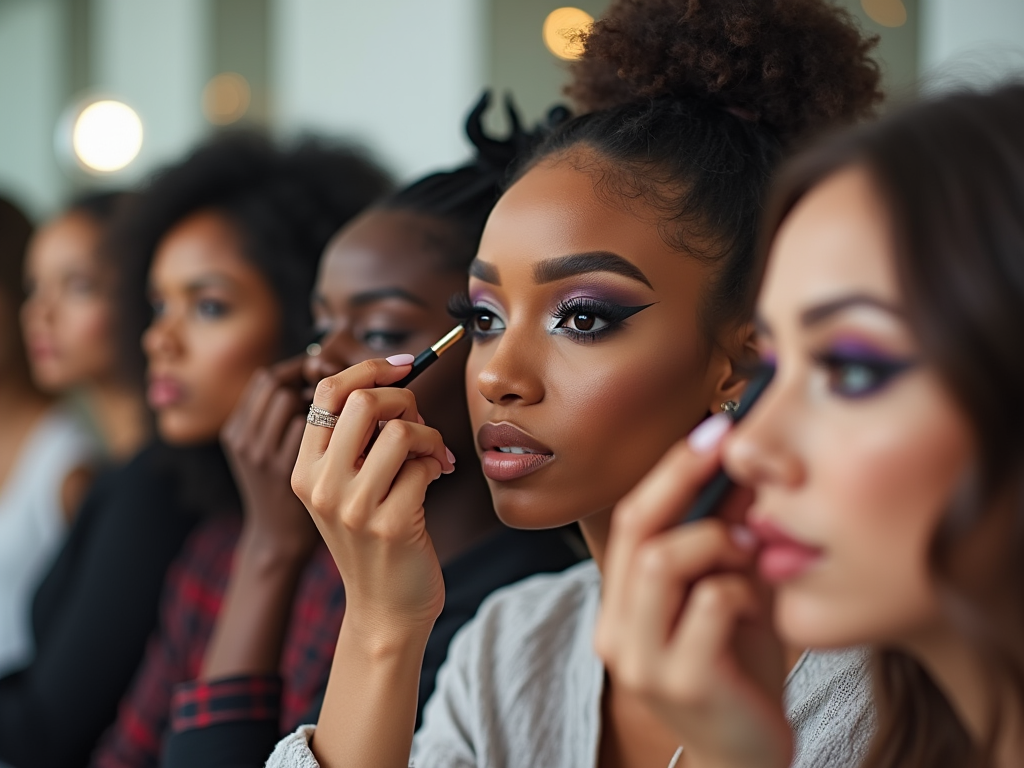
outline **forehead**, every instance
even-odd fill
[[[451,249],[454,235],[446,223],[433,217],[405,211],[374,210],[365,213],[336,235],[327,246],[320,264],[318,286],[322,291],[356,293],[369,287],[385,285],[415,285],[445,270],[445,252]]]
[[[497,267],[502,276],[516,270],[527,269],[538,261],[568,254],[609,251],[626,258],[641,269],[656,289],[679,279],[683,272],[691,278],[698,273],[696,260],[668,246],[660,233],[658,216],[639,200],[629,203],[612,189],[605,189],[598,163],[592,158],[586,163],[561,159],[548,160],[532,168],[501,197],[489,218],[479,250],[479,258]]]
[[[56,219],[41,229],[35,237],[29,250],[29,263],[44,263],[56,266],[91,266],[97,261],[95,249],[100,235],[98,226],[84,214],[70,213]]]
[[[174,226],[158,244],[151,269],[153,280],[185,280],[213,272],[260,276],[259,270],[243,256],[239,236],[233,225],[221,215],[214,212],[199,212],[188,217]]]
[[[809,306],[830,301],[843,294],[866,293],[893,304],[900,303],[889,217],[883,201],[866,171],[860,168],[847,168],[825,179],[804,196],[787,217],[778,231],[772,245],[759,303],[762,314],[776,322]]]

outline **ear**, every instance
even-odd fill
[[[753,323],[744,323],[725,337],[716,352],[719,372],[715,384],[712,401],[709,405],[709,411],[713,414],[721,412],[721,404],[731,400],[738,403],[758,358]]]

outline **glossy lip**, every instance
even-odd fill
[[[762,519],[749,519],[747,524],[762,544],[757,559],[757,568],[762,578],[769,583],[778,583],[795,579],[803,575],[821,560],[824,555],[822,548],[800,542],[770,520]]]
[[[150,406],[156,409],[172,407],[181,403],[185,398],[185,389],[181,383],[173,377],[165,375],[151,375],[149,379],[147,390],[147,400]]]
[[[477,442],[482,452],[481,462],[484,474],[490,479],[501,482],[515,480],[535,472],[552,461],[555,457],[552,451],[518,427],[508,422],[483,424],[477,435]],[[496,449],[504,447],[516,447],[525,449],[528,453],[518,454],[503,453]]]

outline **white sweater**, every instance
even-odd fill
[[[593,652],[593,635],[600,599],[600,575],[593,561],[587,561],[559,574],[538,575],[493,593],[482,605],[476,617],[455,636],[446,661],[439,671],[436,690],[425,708],[423,725],[414,738],[412,763],[417,768],[594,768],[598,759],[604,667]],[[796,742],[795,768],[852,768],[860,763],[873,732],[873,712],[865,652],[806,652],[786,681],[785,704]],[[305,725],[279,743],[267,764],[268,768],[314,768],[318,766],[308,743],[316,727]]]

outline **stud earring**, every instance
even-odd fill
[[[730,414],[735,413],[738,408],[738,403],[733,400],[728,400],[720,404],[721,411],[725,413]]]

